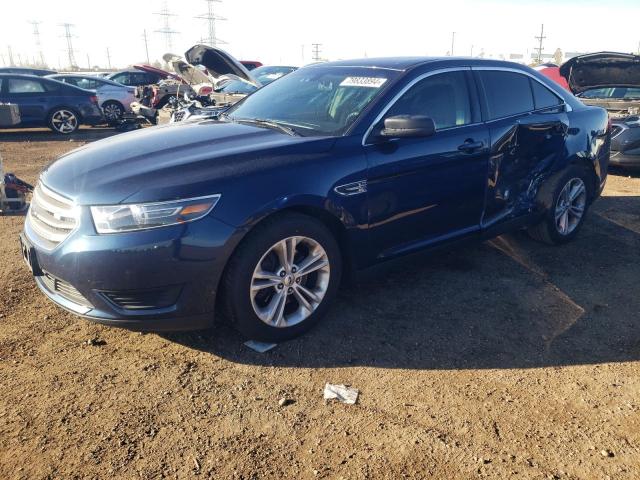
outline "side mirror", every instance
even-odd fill
[[[436,131],[435,123],[432,118],[422,115],[399,115],[386,118],[384,122],[384,128],[379,135],[389,138],[407,138],[428,137],[433,135]]]

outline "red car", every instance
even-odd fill
[[[246,69],[250,71],[256,68],[263,66],[262,62],[256,61],[249,61],[241,60],[240,62]]]
[[[535,69],[544,75],[553,80],[568,91],[571,91],[568,84],[566,79],[560,74],[560,70],[558,66],[554,64],[544,64],[539,66],[535,67]]]

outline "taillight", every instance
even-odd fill
[[[209,86],[204,86],[200,88],[198,92],[199,96],[205,96],[210,94],[213,92],[213,88]]]
[[[90,96],[89,98],[90,102],[95,104],[98,105],[98,97],[94,95],[95,96]]]

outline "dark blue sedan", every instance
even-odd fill
[[[95,92],[68,85],[58,81],[30,75],[8,74],[0,74],[0,103],[18,104],[21,121],[16,127],[38,127],[47,126],[57,133],[68,134],[75,132],[82,124],[95,125],[104,122],[102,111],[99,106]]]
[[[143,330],[174,330],[203,328],[212,325],[215,311],[223,314],[248,338],[274,342],[294,337],[310,328],[325,314],[339,289],[343,274],[388,259],[464,239],[483,239],[524,227],[535,238],[551,244],[564,244],[577,236],[590,206],[605,185],[610,142],[607,113],[600,108],[586,106],[541,74],[518,64],[486,60],[442,58],[398,58],[345,61],[304,67],[255,92],[218,119],[144,129],[93,143],[60,158],[42,173],[21,238],[24,256],[43,292],[62,307],[100,323]]]

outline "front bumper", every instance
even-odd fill
[[[141,331],[173,331],[203,329],[213,325],[217,287],[228,258],[237,244],[241,232],[209,216],[192,223],[137,232],[105,235],[97,235],[87,207],[82,210],[80,226],[61,243],[51,250],[46,248],[27,220],[23,235],[32,252],[34,274],[37,285],[46,296],[64,309],[98,323]]]

